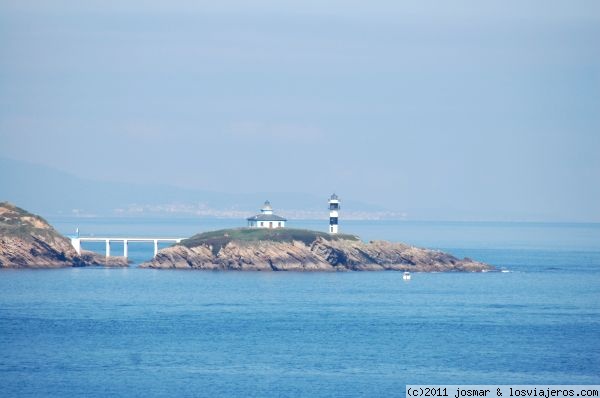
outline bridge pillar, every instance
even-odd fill
[[[154,258],[155,258],[158,252],[158,240],[156,239],[154,239]]]
[[[106,244],[106,256],[107,258],[110,257],[110,240],[108,239],[105,240]]]
[[[128,258],[128,241],[129,240],[125,239],[123,241],[124,258]]]
[[[71,243],[78,255],[81,255],[81,242],[79,238],[71,238]]]

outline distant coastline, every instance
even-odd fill
[[[245,218],[251,210],[207,208],[203,206],[186,205],[178,204],[176,205],[164,204],[162,205],[135,205],[125,208],[117,208],[107,213],[96,213],[84,210],[74,209],[69,213],[59,213],[58,216],[70,216],[86,218],[117,217],[176,217],[181,218],[186,217],[209,218],[238,219],[237,220]],[[344,219],[353,221],[372,220],[407,220],[407,213],[388,211],[346,211],[344,214]],[[290,209],[281,211],[281,214],[291,219],[302,220],[327,220],[327,215],[323,211],[313,210],[306,210]]]

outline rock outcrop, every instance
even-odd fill
[[[84,266],[90,266],[113,267],[125,267],[129,266],[129,262],[127,258],[119,256],[112,256],[107,258],[104,254],[100,254],[92,251],[82,250],[80,256]]]
[[[108,266],[127,266],[127,261],[122,258],[110,258],[106,260],[101,256],[91,252],[83,252],[79,256],[68,239],[60,234],[41,217],[30,213],[9,203],[4,202],[0,204],[0,268],[46,268],[75,267],[99,265]]]
[[[492,270],[492,266],[465,258],[461,260],[443,252],[413,247],[408,245],[383,241],[363,242],[356,237],[349,235],[334,236],[313,231],[286,229],[279,233],[275,230],[266,232],[243,228],[232,230],[226,230],[197,235],[176,245],[159,251],[155,259],[140,265],[147,268],[165,268],[219,270],[288,271],[363,271],[390,270],[423,272],[444,271],[461,271],[472,272]]]

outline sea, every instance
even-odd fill
[[[563,223],[363,221],[342,221],[340,229],[368,240],[385,239],[435,249],[493,264],[499,271],[483,273],[413,273],[410,281],[403,280],[400,271],[326,273],[153,270],[136,267],[153,256],[152,244],[130,243],[131,268],[76,268],[49,270],[0,270],[0,397],[404,397],[406,384],[600,384],[600,224]],[[240,226],[240,220],[164,218],[87,218],[57,217],[48,219],[63,234],[73,234],[77,227],[81,236],[187,237],[201,231]],[[292,221],[289,226],[327,230],[326,221]],[[104,244],[86,243],[83,248],[104,253]],[[111,252],[116,255],[123,249],[114,243]]]

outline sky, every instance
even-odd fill
[[[415,219],[570,221],[600,221],[600,3],[596,1],[313,1],[73,1],[0,1],[0,156],[44,165],[94,180],[170,185],[221,192],[299,192],[326,196],[335,191],[342,197],[380,205]]]

